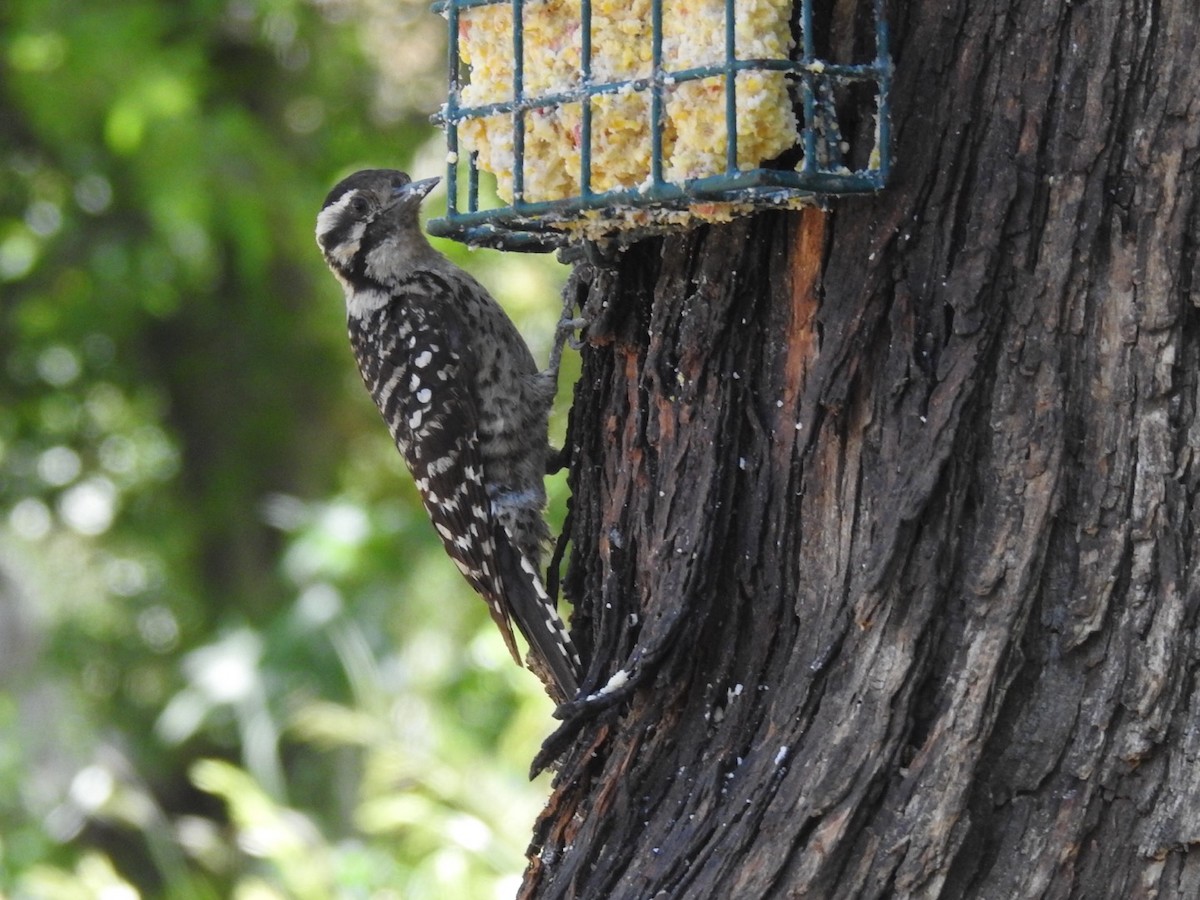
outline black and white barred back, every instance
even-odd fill
[[[450,557],[485,602],[515,660],[520,661],[510,623],[513,619],[531,646],[531,665],[560,701],[575,698],[579,657],[540,579],[541,560],[549,535],[544,519],[548,418],[556,387],[555,371],[539,372],[524,340],[501,308],[479,283],[431,247],[418,225],[418,206],[438,179],[413,182],[402,171],[366,170],[346,178],[329,193],[317,221],[317,242],[345,292],[350,340],[363,378],[412,474],[427,511]]]

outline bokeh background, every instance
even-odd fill
[[[358,167],[386,165],[439,175],[445,146],[427,119],[444,98],[444,23],[423,0],[5,0],[0,5],[0,898],[488,898],[514,895],[532,822],[549,787],[524,777],[529,758],[553,723],[536,679],[512,665],[483,608],[441,553],[400,461],[352,366],[339,288],[324,269],[312,237],[314,217],[329,186]],[[491,286],[545,360],[564,271],[550,258],[475,252],[443,243],[439,246]],[[552,519],[562,517],[562,479],[552,482]]]

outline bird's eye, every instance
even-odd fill
[[[349,205],[351,210],[358,215],[362,215],[368,212],[370,205],[366,198],[361,196],[356,196],[351,200]]]

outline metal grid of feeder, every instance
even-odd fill
[[[593,71],[592,0],[579,0],[580,67],[575,84],[540,94],[526,90],[524,12],[541,0],[437,0],[432,8],[448,18],[448,99],[437,118],[447,136],[447,215],[428,222],[429,232],[473,245],[548,252],[594,232],[629,210],[687,210],[704,204],[729,203],[744,211],[822,201],[826,196],[874,192],[884,187],[890,168],[889,96],[891,68],[884,0],[868,0],[873,53],[861,63],[833,62],[818,55],[812,0],[800,0],[792,26],[798,33],[795,50],[786,58],[738,58],[735,38],[736,0],[724,0],[724,57],[716,64],[671,70],[663,64],[663,0],[650,0],[650,75],[626,80],[597,79]],[[723,76],[725,147],[724,170],[703,177],[676,179],[666,176],[663,127],[667,98],[679,84]],[[796,150],[801,156],[795,167],[747,167],[738,165],[738,74],[752,71],[785,73],[797,114]],[[594,125],[596,98],[633,91],[649,94],[649,176],[638,184],[593,191]],[[511,7],[512,96],[498,102],[464,106],[459,22],[474,8],[503,4]],[[578,193],[552,199],[528,199],[525,184],[530,158],[526,151],[527,118],[531,112],[563,108],[569,104],[580,104]],[[465,124],[498,116],[510,117],[512,133],[511,203],[493,199],[494,205],[481,204],[480,165],[476,151],[460,158],[460,130]],[[838,97],[855,96],[860,105],[865,92],[873,96],[874,114],[870,146],[852,153],[840,131]],[[571,229],[571,223],[591,222],[591,233]]]

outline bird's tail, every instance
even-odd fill
[[[497,540],[496,559],[509,608],[518,628],[530,645],[529,667],[557,694],[559,703],[576,699],[581,661],[553,601],[548,595],[536,566],[523,554],[518,551],[511,540]]]

